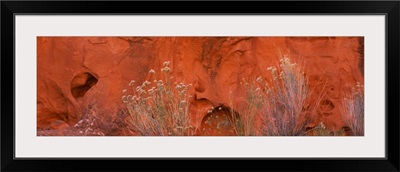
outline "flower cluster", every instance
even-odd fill
[[[164,68],[161,69],[161,72],[169,73],[171,70],[169,66],[170,62],[171,61],[167,61],[163,63]]]

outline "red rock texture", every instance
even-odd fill
[[[314,101],[321,95],[321,102],[312,125],[322,122],[331,130],[338,130],[345,125],[341,113],[342,101],[350,92],[357,82],[364,84],[363,67],[363,37],[357,37],[37,37],[37,130],[43,130],[66,129],[71,128],[88,114],[96,116],[104,121],[115,122],[118,114],[124,113],[125,105],[121,100],[122,90],[127,88],[131,80],[141,83],[147,79],[149,70],[154,69],[158,75],[164,61],[170,61],[172,74],[176,81],[194,85],[189,93],[194,96],[190,103],[195,126],[204,126],[205,117],[210,107],[229,106],[230,90],[234,95],[234,109],[239,115],[243,115],[243,109],[245,105],[244,91],[240,84],[243,77],[252,80],[259,76],[271,77],[266,67],[278,65],[280,54],[289,55],[291,60],[299,64],[304,64],[304,72],[309,81],[309,87],[312,91]],[[123,135],[116,129],[104,135]]]

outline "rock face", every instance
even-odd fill
[[[128,83],[133,80],[139,83],[144,82],[149,76],[149,70],[154,69],[156,76],[160,74],[163,62],[170,61],[171,72],[176,81],[194,85],[189,92],[193,97],[190,102],[195,126],[201,126],[208,111],[211,107],[221,106],[234,109],[239,115],[243,115],[244,101],[244,91],[240,83],[243,77],[251,81],[260,76],[271,78],[267,67],[279,65],[279,56],[284,54],[289,56],[292,61],[303,65],[305,75],[308,79],[308,85],[314,100],[320,100],[312,126],[322,122],[331,130],[337,130],[346,125],[341,115],[342,100],[348,95],[357,82],[364,84],[363,67],[363,37],[358,37],[37,37],[37,130],[62,129],[67,129],[73,126],[87,114],[91,114],[110,122],[114,122],[118,114],[124,113],[125,105],[121,100],[123,89],[129,89]],[[231,92],[234,96],[234,107],[229,107]]]

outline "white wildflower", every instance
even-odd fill
[[[279,75],[279,77],[283,78],[285,76],[282,70]]]
[[[170,72],[171,69],[169,67],[165,67],[160,70],[163,72]]]
[[[276,71],[276,68],[274,67],[268,67],[267,70],[270,71]]]
[[[362,86],[360,82],[357,82],[356,85],[357,88],[361,88]]]
[[[262,82],[262,77],[260,76],[255,80],[260,83]]]
[[[324,122],[320,122],[319,124],[322,129],[325,129],[327,127],[322,123]]]
[[[142,88],[139,86],[137,86],[136,89],[137,92],[141,92]]]
[[[164,66],[168,66],[170,63],[170,61],[167,61],[163,63]]]

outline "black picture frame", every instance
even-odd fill
[[[1,116],[1,171],[8,171],[322,171],[400,171],[399,150],[399,87],[399,46],[400,30],[399,26],[400,6],[400,1],[254,1],[250,2],[228,1],[215,2],[207,1],[200,2],[190,1],[176,1],[172,2],[164,1],[155,2],[123,1],[112,2],[104,1],[1,1]],[[321,159],[313,158],[305,159],[293,158],[269,159],[251,158],[207,158],[203,159],[197,158],[187,158],[163,159],[159,158],[137,159],[104,158],[94,159],[77,158],[72,160],[68,159],[15,159],[14,153],[15,145],[14,133],[15,97],[15,49],[14,20],[16,14],[91,14],[95,15],[108,14],[214,14],[222,13],[227,14],[305,14],[309,15],[318,14],[386,14],[386,20],[386,108],[387,126],[386,145],[387,157],[383,159],[343,159],[337,158]]]

